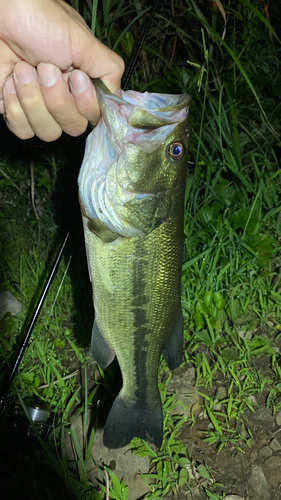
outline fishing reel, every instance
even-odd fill
[[[46,439],[52,427],[51,406],[46,403],[38,398],[34,397],[29,397],[24,400],[24,410],[23,408],[15,407],[14,412],[13,426],[16,433],[24,437],[36,437],[36,433],[44,440]],[[30,421],[24,411],[25,409],[29,416]]]

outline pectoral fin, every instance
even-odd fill
[[[115,356],[115,353],[101,333],[96,321],[95,319],[92,331],[91,350],[91,356],[103,369],[107,367],[113,360]]]
[[[96,234],[100,239],[106,243],[112,242],[118,238],[118,234],[112,231],[101,221],[97,218],[93,219],[88,219],[87,224],[88,229],[92,232]]]
[[[183,348],[183,319],[182,310],[180,306],[178,312],[174,329],[168,341],[164,347],[162,353],[164,358],[170,369],[170,370],[174,370],[176,368],[181,364]]]

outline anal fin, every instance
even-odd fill
[[[107,367],[113,360],[115,356],[115,353],[103,336],[99,328],[96,319],[93,325],[92,333],[91,348],[91,353],[92,359],[96,361],[103,369]]]
[[[164,347],[162,353],[165,360],[171,370],[173,370],[179,366],[180,366],[182,360],[183,346],[183,318],[181,306],[180,305],[177,316],[175,324],[174,329],[168,341]]]

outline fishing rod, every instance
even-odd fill
[[[124,90],[126,91],[133,71],[137,62],[140,53],[145,40],[152,21],[156,12],[156,9],[158,5],[159,1],[160,0],[155,0],[154,5],[152,9],[151,14],[146,24],[140,39],[135,53],[133,57],[132,61],[126,74],[124,80]]]
[[[49,274],[45,283],[42,291],[35,308],[31,319],[28,325],[24,335],[22,343],[17,354],[16,359],[14,363],[8,371],[6,375],[3,389],[1,394],[0,403],[0,411],[4,409],[5,405],[5,401],[6,397],[20,364],[37,320],[47,295],[61,259],[72,229],[68,230],[58,251]]]
[[[21,345],[16,356],[16,359],[14,363],[7,371],[1,392],[0,401],[0,411],[4,412],[6,398],[12,383],[29,342],[32,333],[45,300],[49,291],[52,282],[57,270],[67,243],[73,231],[74,225],[67,231],[55,258],[49,274],[46,280],[41,293],[34,310],[30,321],[25,332]],[[126,91],[129,83],[129,82],[145,40],[149,29],[156,12],[157,6],[160,0],[155,0],[154,4],[151,9],[151,13],[141,36],[131,63],[124,79],[124,83],[123,87]]]

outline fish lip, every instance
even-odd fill
[[[98,78],[94,78],[92,79],[91,79],[96,91],[98,101],[103,98],[103,94],[107,95],[109,97],[116,102],[120,103],[121,104],[127,104],[127,102],[123,99],[110,91],[106,85]]]
[[[111,92],[105,84],[98,78],[92,79],[92,81],[96,91],[98,101],[103,101],[105,96],[118,103],[124,105],[132,104],[132,107],[140,106],[139,98],[143,101],[141,105],[143,106],[146,111],[151,113],[160,112],[179,111],[190,106],[191,96],[187,94],[163,94],[142,92],[132,91],[126,91],[127,96],[130,96],[130,99],[126,96],[122,98]],[[160,106],[160,103],[154,107],[145,106],[145,101],[146,95],[155,99],[159,98],[159,94],[164,101],[165,98],[168,102],[172,100],[171,104]],[[136,96],[134,101],[133,97],[134,94]],[[148,102],[152,102],[152,98],[151,100]],[[142,128],[141,126],[138,128]]]

